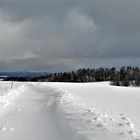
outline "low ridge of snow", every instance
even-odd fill
[[[108,86],[108,83],[82,84],[46,83],[14,83],[14,86],[12,90],[8,90],[4,94],[0,94],[0,139],[5,140],[62,140],[125,140],[140,140],[139,134],[133,123],[130,118],[120,111],[119,113],[114,110],[113,111],[100,104],[96,104],[93,102],[87,102],[88,99],[79,93],[75,95],[75,92],[78,92],[78,89],[83,90],[83,92],[87,85],[88,87],[90,94],[92,94],[89,87],[93,86],[95,90],[102,87],[106,86],[107,90],[101,94],[106,94],[109,88],[116,88],[114,87]],[[10,87],[8,83],[4,82],[0,82],[1,85]],[[123,87],[120,91],[124,91]],[[98,96],[98,92],[94,93]],[[89,92],[87,95],[89,96]]]

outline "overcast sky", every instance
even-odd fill
[[[136,65],[140,66],[140,1],[105,1],[76,1],[78,2],[70,1],[32,1],[21,1],[0,1],[0,71],[65,71],[75,70],[84,67],[99,67],[101,66],[106,67],[128,65]]]

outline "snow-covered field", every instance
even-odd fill
[[[120,87],[110,86],[108,82],[94,83],[27,83],[21,83],[15,82],[11,91],[11,82],[0,82],[0,140],[140,140],[140,88],[128,87]]]

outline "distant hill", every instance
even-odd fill
[[[32,78],[37,77],[44,76],[48,74],[47,72],[0,72],[0,77],[19,77]]]

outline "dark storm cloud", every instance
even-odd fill
[[[75,69],[86,66],[87,67],[112,66],[131,65],[139,65],[140,53],[140,46],[139,48],[140,40],[140,2],[138,1],[133,2],[129,1],[118,2],[118,1],[78,1],[77,2],[71,1],[55,1],[51,2],[39,1],[6,1],[4,2],[0,2],[0,70],[44,70],[53,71],[62,70],[62,71]]]

